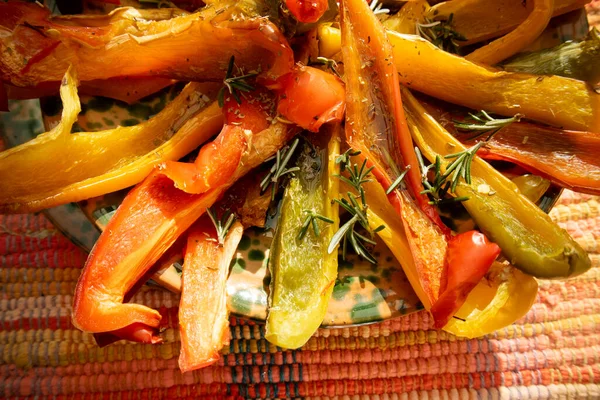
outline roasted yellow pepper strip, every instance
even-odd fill
[[[301,151],[299,164],[300,169],[290,181],[284,195],[281,207],[280,217],[271,250],[269,267],[272,275],[269,313],[267,318],[265,338],[272,343],[283,348],[297,349],[306,343],[322,323],[333,291],[338,268],[337,251],[328,254],[328,246],[339,225],[338,205],[332,201],[339,196],[339,179],[333,175],[339,174],[339,165],[334,162],[339,155],[341,130],[338,124],[331,128],[331,137],[328,143],[310,150],[308,145]],[[305,226],[308,217],[307,210],[329,219],[332,223],[326,224],[315,218]],[[299,237],[302,228],[305,235]],[[313,223],[318,227],[316,233]]]
[[[0,192],[0,212],[30,212],[70,202],[79,201],[128,187],[142,181],[158,163],[167,160],[177,160],[185,155],[217,133],[223,124],[222,112],[216,103],[211,101],[217,87],[213,84],[190,84],[164,109],[151,119],[136,126],[122,127],[104,131],[71,133],[71,128],[80,110],[76,87],[76,79],[72,72],[68,72],[61,87],[61,93],[64,109],[61,123],[51,131],[42,134],[29,142],[0,153],[0,180],[2,188]]]
[[[512,116],[518,112],[529,118],[567,129],[600,132],[600,94],[595,93],[585,82],[556,76],[540,76],[521,73],[511,73],[496,70],[472,63],[461,57],[442,51],[424,39],[416,36],[388,32],[388,38],[392,44],[401,82],[411,88],[452,103],[458,104],[474,109],[480,109],[484,104],[486,110],[507,116]]]
[[[533,9],[532,2],[520,0],[461,0],[459,1],[446,1],[433,6],[428,12],[427,17],[436,20],[448,20],[451,14],[453,15],[452,26],[458,32],[468,40],[459,42],[460,47],[501,36],[513,30],[527,19]],[[553,16],[558,16],[582,7],[591,0],[554,0]]]
[[[536,300],[538,285],[536,280],[531,276],[524,274],[511,266],[495,263],[489,275],[496,275],[490,279],[484,279],[472,290],[466,301],[456,314],[456,318],[452,318],[442,329],[457,336],[471,338],[480,337],[510,325],[525,315]]]
[[[519,112],[528,118],[566,129],[596,132],[600,132],[600,94],[596,93],[584,82],[557,76],[543,76],[521,73],[512,73],[485,67],[441,50],[426,40],[414,35],[407,35],[388,31],[388,38],[392,45],[400,83],[416,90],[446,101],[474,109],[480,109],[484,104],[486,110],[510,117]],[[323,38],[329,40],[329,51],[333,51],[334,44],[341,48],[341,40],[337,42],[337,35],[330,35]]]
[[[525,21],[519,25],[516,29],[504,36],[472,52],[465,57],[469,61],[482,63],[490,65],[494,65],[514,55],[534,42],[539,35],[543,32],[552,17],[554,5],[554,0],[533,0],[534,8]]]
[[[470,198],[462,203],[483,233],[501,247],[505,255],[514,266],[531,275],[542,278],[562,278],[578,275],[588,270],[591,265],[590,258],[577,242],[572,239],[566,231],[558,227],[542,210],[520,193],[517,186],[480,158],[475,156],[470,164],[471,185],[460,177],[455,192],[457,196]],[[414,140],[425,157],[433,162],[440,156],[442,173],[450,162],[444,156],[466,150],[464,146],[441,126],[420,104],[407,89],[403,89],[407,119]]]

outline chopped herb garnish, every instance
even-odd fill
[[[249,73],[238,76],[233,76],[233,72],[235,65],[235,57],[232,55],[229,61],[228,68],[225,79],[223,81],[224,86],[219,90],[217,98],[219,106],[222,108],[224,105],[225,97],[225,90],[227,89],[239,105],[242,101],[239,92],[249,92],[255,89],[245,80],[259,75],[256,73]]]
[[[448,20],[442,21],[433,21],[425,17],[425,23],[416,22],[416,31],[418,35],[429,41],[439,48],[450,53],[458,53],[459,44],[456,42],[468,40],[464,36],[456,31],[452,28],[453,14],[450,14]]]
[[[224,242],[229,230],[233,224],[236,219],[235,214],[229,210],[224,212],[220,219],[217,217],[216,212],[209,208],[206,211],[209,217],[213,223],[216,229],[218,242],[220,246],[223,246]]]
[[[514,122],[519,122],[523,116],[520,114],[516,114],[510,118],[504,118],[498,119],[491,116],[486,111],[482,110],[478,114],[468,113],[472,122],[462,121],[453,121],[456,128],[465,131],[475,131],[477,133],[472,139],[480,136],[489,133],[487,141],[500,130]]]
[[[367,162],[366,158],[360,166],[351,162],[351,157],[359,155],[361,151],[355,151],[351,149],[336,158],[336,163],[340,165],[340,172],[348,172],[349,178],[340,174],[333,175],[346,183],[357,191],[358,197],[348,191],[346,198],[336,199],[334,200],[351,215],[350,219],[340,227],[338,231],[334,234],[328,248],[330,255],[341,242],[342,244],[342,258],[346,259],[347,243],[349,242],[356,253],[364,258],[372,264],[376,264],[377,261],[367,248],[366,244],[376,245],[373,240],[357,232],[356,227],[357,223],[372,235],[380,231],[386,227],[382,225],[371,231],[367,217],[367,212],[368,206],[366,203],[365,192],[362,184],[372,181],[369,176],[374,167],[367,168]]]
[[[314,65],[322,65],[326,67],[332,71],[336,76],[342,78],[337,70],[337,63],[335,60],[324,57],[319,56],[314,61],[309,59],[309,63],[308,64],[309,66]]]
[[[283,176],[297,171],[301,168],[298,167],[286,168],[299,142],[299,138],[296,138],[291,146],[286,146],[285,148],[278,150],[275,156],[265,161],[275,160],[275,162],[267,174],[260,183],[261,194],[265,193],[267,189],[271,186],[271,200],[274,200],[279,180]]]
[[[297,240],[302,240],[308,232],[310,226],[312,226],[315,237],[320,237],[320,229],[318,224],[318,220],[319,220],[328,224],[332,224],[334,221],[329,218],[317,213],[312,210],[303,210],[303,212],[307,214],[307,216],[297,236]]]

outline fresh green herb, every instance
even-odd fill
[[[509,118],[496,119],[491,116],[485,111],[481,110],[478,114],[468,113],[472,122],[462,121],[453,121],[456,128],[465,131],[474,131],[478,133],[473,138],[489,133],[488,137],[484,141],[489,141],[497,132],[514,122],[519,122],[523,116],[520,114],[515,114],[513,117]]]
[[[337,77],[342,78],[337,70],[338,65],[336,61],[325,57],[319,56],[314,61],[309,59],[309,63],[308,64],[309,66],[314,65],[322,65],[331,70]]]
[[[334,234],[328,248],[328,252],[331,254],[341,242],[342,244],[342,258],[346,259],[347,245],[348,241],[356,253],[374,265],[377,261],[367,248],[366,244],[376,244],[373,240],[357,232],[356,227],[357,223],[372,235],[380,231],[386,227],[382,225],[371,231],[367,217],[367,209],[366,198],[363,184],[371,181],[370,174],[374,167],[367,168],[367,162],[366,158],[360,166],[351,162],[351,157],[359,155],[361,151],[355,151],[351,149],[336,158],[336,163],[340,165],[340,172],[348,172],[348,177],[339,174],[333,175],[358,191],[358,197],[348,192],[346,198],[336,199],[334,200],[351,215],[350,219],[340,227],[338,231]]]
[[[385,14],[389,14],[391,9],[383,8],[383,3],[379,2],[379,0],[372,0],[369,7],[374,12],[372,13],[376,15]]]
[[[265,161],[275,160],[275,162],[267,174],[260,183],[261,194],[265,193],[267,189],[271,186],[271,199],[274,201],[279,179],[284,175],[299,171],[299,167],[286,168],[299,142],[299,138],[296,138],[291,146],[286,146],[285,148],[278,150],[275,156]]]
[[[403,180],[406,175],[409,171],[411,165],[407,165],[406,168],[399,176],[388,188],[386,191],[386,195],[392,194],[391,193],[395,190],[396,190]]]
[[[245,80],[259,75],[256,72],[244,74],[240,76],[233,76],[233,72],[235,64],[235,57],[232,55],[229,61],[228,68],[225,79],[223,81],[224,86],[219,90],[217,98],[219,106],[222,108],[224,105],[225,90],[227,89],[229,92],[235,99],[239,105],[242,101],[239,92],[249,92],[255,89]]]
[[[332,224],[334,221],[322,215],[317,213],[312,210],[303,210],[303,212],[307,214],[307,216],[297,236],[297,240],[302,240],[307,233],[310,226],[312,226],[315,237],[320,237],[320,229],[318,224],[318,220],[319,220],[328,224]]]
[[[217,234],[218,242],[220,246],[223,246],[224,242],[229,230],[233,224],[236,219],[235,214],[229,210],[225,211],[222,215],[220,219],[217,216],[215,211],[210,208],[209,207],[206,211],[208,215],[215,227]]]
[[[425,17],[425,23],[416,22],[416,30],[418,35],[429,41],[442,50],[452,53],[458,53],[459,46],[458,42],[467,40],[464,36],[456,31],[452,28],[453,14],[450,14],[449,18],[444,21],[433,21]]]

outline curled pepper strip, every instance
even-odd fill
[[[199,217],[240,177],[277,151],[296,132],[284,124],[276,123],[259,132],[252,132],[239,125],[232,129],[224,129],[224,134],[235,134],[245,138],[248,148],[236,159],[229,159],[226,163],[239,165],[230,177],[221,177],[210,190],[200,194],[188,194],[174,187],[173,182],[159,171],[155,172],[128,194],[96,244],[87,261],[76,288],[73,310],[73,324],[80,329],[89,332],[104,332],[117,330],[136,323],[155,329],[160,325],[160,313],[140,304],[122,304],[124,295],[144,275],[148,269],[193,222]],[[235,111],[235,103],[224,109]],[[243,105],[251,106],[246,100]],[[256,101],[254,107],[260,107]],[[221,168],[229,168],[225,164]]]
[[[554,8],[554,0],[533,0],[534,8],[526,20],[521,23],[515,30],[504,36],[472,52],[465,57],[469,61],[494,65],[508,58],[524,49],[536,40],[538,36],[542,33],[548,24],[553,14]]]

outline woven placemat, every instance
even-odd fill
[[[180,344],[177,329],[177,296],[165,291],[145,287],[133,300],[159,309],[169,322],[163,345],[143,345],[122,342],[98,349],[92,337],[73,328],[70,319],[72,293],[86,254],[63,237],[43,215],[13,215],[0,217],[0,396],[28,398],[42,397],[100,399],[213,398],[331,398],[336,396],[381,395],[402,393],[435,399],[469,397],[554,399],[560,396],[600,399],[600,327],[600,198],[566,192],[550,215],[591,253],[594,268],[583,276],[567,281],[543,281],[536,305],[516,324],[482,339],[464,340],[432,329],[428,314],[423,312],[369,326],[321,330],[299,351],[282,351],[265,341],[263,326],[236,318],[231,319],[232,342],[217,365],[182,375],[177,365]]]

